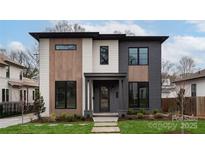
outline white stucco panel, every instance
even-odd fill
[[[118,73],[119,71],[119,44],[118,40],[94,40],[93,43],[93,72],[98,73]],[[107,65],[100,65],[100,46],[108,46],[109,48],[109,64]]]

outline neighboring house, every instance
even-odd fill
[[[100,34],[97,32],[65,32],[61,33],[57,32],[35,32],[30,33],[35,39],[39,41],[40,47],[40,91],[42,96],[44,97],[46,109],[44,116],[48,116],[52,113],[56,113],[58,115],[63,112],[66,112],[70,114],[87,115],[92,115],[92,113],[105,112],[116,112],[121,115],[126,114],[129,108],[159,109],[161,105],[161,44],[169,37],[165,36],[127,36],[124,34]]]
[[[34,99],[35,89],[38,88],[38,83],[35,81],[31,79],[25,78],[23,76],[23,72],[24,66],[10,59],[6,56],[2,54],[0,54],[0,103],[3,102],[20,102],[22,101],[26,103],[33,103]]]
[[[205,69],[200,71],[199,71],[190,75],[186,77],[181,78],[174,81],[175,85],[176,83],[176,87],[177,89],[184,88],[185,90],[185,96],[187,97],[204,96],[205,96]]]
[[[177,96],[176,89],[176,85],[173,83],[171,83],[170,79],[167,79],[163,81],[162,86],[162,93],[161,97],[164,98],[176,98]]]

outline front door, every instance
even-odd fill
[[[110,95],[109,94],[109,90],[108,86],[103,85],[101,86],[100,87],[100,102],[99,100],[100,104],[100,112],[109,112],[109,101]]]

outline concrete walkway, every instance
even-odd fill
[[[109,116],[101,114],[103,115],[101,116],[93,117],[94,125],[94,127],[93,127],[91,132],[94,133],[120,133],[120,130],[118,126],[118,117]]]
[[[5,128],[9,126],[20,124],[22,123],[22,118],[21,116],[17,116],[15,117],[1,118],[0,121],[0,128]],[[35,119],[35,116],[32,114],[25,114],[23,119],[24,123],[27,123],[31,121],[31,118]]]

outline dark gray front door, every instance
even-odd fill
[[[100,87],[100,102],[99,100],[100,104],[100,112],[109,112],[109,108],[110,104],[109,106],[110,94],[109,95],[110,92],[108,86],[103,85],[101,86]]]

